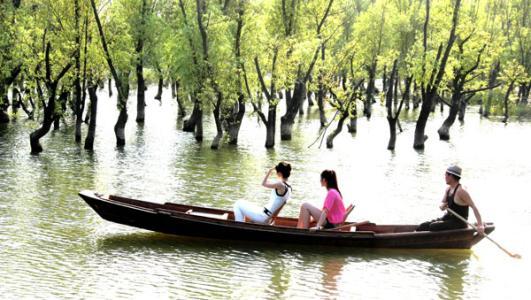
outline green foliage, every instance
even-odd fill
[[[226,8],[225,1],[206,1],[206,10],[202,16],[208,39],[208,59],[203,53],[195,0],[118,0],[114,1],[96,1],[113,61],[120,74],[132,73],[139,58],[143,59],[147,78],[156,79],[160,73],[166,79],[179,81],[181,98],[193,94],[200,97],[206,109],[214,102],[216,87],[223,95],[225,109],[233,106],[241,89],[248,96],[243,80],[244,68],[252,95],[261,90],[253,59],[258,58],[267,87],[274,81],[277,90],[292,89],[297,78],[308,69],[318,48],[325,45],[325,59],[319,55],[312,73],[312,80],[308,87],[315,92],[318,88],[317,78],[320,73],[327,90],[331,89],[339,99],[348,99],[350,85],[367,77],[367,68],[377,61],[378,78],[385,67],[389,71],[394,60],[398,59],[398,72],[401,79],[413,75],[417,84],[425,84],[432,75],[439,47],[448,42],[454,0],[431,1],[426,54],[423,45],[423,27],[426,14],[426,0],[333,0],[327,19],[319,29],[319,24],[328,8],[329,0],[232,0]],[[56,76],[64,66],[72,61],[76,48],[80,46],[81,60],[87,62],[87,77],[93,81],[103,80],[109,73],[89,0],[80,0],[80,21],[77,29],[72,0],[23,0],[21,8],[15,9],[10,1],[0,1],[0,83],[8,77],[16,66],[21,65],[29,96],[38,97],[37,80],[42,86],[45,76],[44,53],[46,42],[51,44],[51,77]],[[479,65],[469,76],[465,89],[472,90],[487,87],[490,70],[499,61],[501,71],[496,81],[500,91],[514,79],[516,86],[529,84],[531,76],[531,36],[528,0],[462,0],[456,43],[451,51],[440,89],[448,92],[456,72],[474,67],[481,52]],[[241,36],[241,53],[238,59],[235,50],[236,27],[239,9],[243,11],[243,26]],[[74,72],[73,67],[61,82],[63,89],[69,89],[73,82]],[[346,90],[340,88],[338,78],[346,75],[349,86]],[[138,55],[135,49],[141,39],[145,45]],[[274,72],[272,68],[273,55],[277,51],[278,55]],[[495,96],[493,106],[499,105],[503,97]],[[76,35],[80,36],[80,45],[76,44]],[[180,10],[183,3],[185,14]]]

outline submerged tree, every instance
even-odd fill
[[[100,19],[98,11],[96,7],[95,0],[90,0],[102,46],[105,56],[105,58],[111,74],[115,82],[118,95],[117,107],[119,111],[119,115],[114,128],[117,146],[120,147],[125,145],[125,126],[128,118],[127,109],[127,101],[129,94],[129,67],[130,59],[128,59],[128,55],[123,51],[116,56],[120,58],[118,60],[123,68],[123,70],[118,70],[115,65],[116,60],[112,57]]]
[[[415,130],[413,147],[416,149],[423,149],[426,138],[425,129],[434,99],[436,97],[445,72],[446,65],[452,48],[456,38],[456,30],[459,20],[459,13],[461,6],[461,0],[456,0],[453,9],[453,13],[451,26],[448,39],[445,45],[441,43],[438,47],[437,53],[434,60],[429,65],[428,60],[428,35],[430,16],[430,0],[426,0],[426,12],[423,33],[423,43],[421,88],[422,94],[422,103],[421,110],[418,117]]]

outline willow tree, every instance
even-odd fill
[[[184,122],[183,127],[183,131],[188,132],[193,132],[196,140],[203,141],[203,105],[201,97],[204,87],[205,75],[202,71],[200,56],[200,46],[198,41],[198,36],[193,16],[196,15],[196,4],[192,1],[178,0],[179,16],[178,20],[179,24],[179,29],[176,33],[179,40],[182,41],[180,48],[180,53],[176,53],[178,65],[177,70],[180,75],[183,88],[189,95],[193,104],[193,109],[191,114]]]
[[[431,0],[426,0],[425,4],[425,17],[423,29],[422,48],[421,75],[420,80],[422,96],[422,103],[421,110],[418,117],[415,129],[413,147],[416,149],[424,149],[424,145],[427,138],[425,134],[425,130],[430,112],[431,112],[432,104],[437,94],[444,75],[447,62],[454,43],[456,39],[456,31],[459,20],[459,13],[461,6],[461,0],[455,0],[453,7],[453,11],[450,28],[447,41],[438,44],[435,56],[433,56],[434,50],[428,47],[428,38],[430,27],[430,18]],[[444,9],[444,4],[437,3],[441,5],[440,9]],[[438,42],[435,38],[436,43]]]
[[[441,140],[449,140],[450,136],[450,127],[453,125],[460,110],[464,110],[470,98],[480,91],[489,89],[495,86],[481,87],[484,80],[479,80],[476,78],[483,78],[487,77],[487,70],[480,67],[484,51],[486,47],[485,41],[488,39],[488,34],[477,27],[474,20],[477,19],[476,11],[474,6],[471,7],[465,6],[462,16],[464,22],[457,32],[456,45],[449,60],[449,66],[451,66],[451,71],[448,80],[448,84],[451,94],[450,100],[446,103],[449,107],[449,111],[448,116],[438,130],[438,133]]]
[[[77,143],[81,142],[81,129],[84,105],[83,106],[82,89],[82,67],[81,62],[82,40],[81,41],[82,33],[82,10],[83,8],[79,0],[74,0],[73,11],[74,9],[74,38],[75,42],[74,59],[74,78],[73,82],[74,88],[74,97],[73,104],[76,121],[75,126],[75,140]]]
[[[88,93],[88,97],[90,101],[89,110],[87,110],[87,116],[89,116],[88,126],[84,143],[84,149],[90,151],[94,150],[94,144],[96,136],[96,128],[98,112],[98,93],[97,95],[98,82],[102,82],[109,76],[109,72],[106,66],[106,61],[104,53],[101,51],[101,47],[97,40],[91,37],[99,36],[98,29],[95,25],[94,19],[92,13],[85,15],[85,20],[82,45],[83,47],[83,94]]]
[[[25,61],[29,70],[34,70],[35,87],[44,112],[42,122],[39,128],[38,128],[29,135],[32,154],[37,154],[43,151],[40,141],[49,131],[53,123],[58,117],[58,115],[63,113],[63,108],[57,103],[61,100],[64,100],[64,91],[72,89],[71,82],[63,80],[74,63],[71,58],[74,56],[75,48],[72,38],[74,29],[73,22],[73,18],[69,18],[71,10],[69,4],[65,1],[58,1],[54,3],[45,2],[34,8],[31,18],[35,23],[44,25],[42,29],[37,31],[35,35],[41,35],[40,40],[43,46],[33,49],[40,58]],[[49,15],[53,15],[52,19]]]
[[[380,56],[386,51],[387,44],[386,40],[390,39],[389,20],[394,17],[388,13],[390,5],[387,1],[377,1],[358,17],[354,26],[355,37],[353,42],[357,45],[356,54],[356,58],[361,59],[364,63],[363,68],[366,72],[367,82],[365,99],[363,109],[363,115],[370,119],[372,112],[372,105],[375,101],[376,88],[375,84],[379,63]]]
[[[110,36],[113,37],[111,45],[109,44],[100,19],[99,13],[94,0],[90,0],[102,46],[106,61],[112,76],[114,80],[118,95],[117,106],[119,115],[114,127],[117,146],[120,147],[124,146],[126,142],[125,137],[125,127],[128,118],[127,109],[127,101],[129,94],[129,77],[132,58],[130,54],[131,45],[132,41],[128,33],[127,23],[117,14],[115,14],[111,24],[108,24],[111,32]],[[111,53],[112,49],[115,52]]]
[[[230,27],[231,39],[231,47],[232,52],[230,56],[232,60],[230,72],[225,73],[228,77],[230,84],[229,92],[232,89],[232,95],[236,97],[226,105],[223,113],[226,124],[226,128],[229,138],[229,144],[234,145],[238,144],[238,139],[239,133],[246,110],[245,81],[243,74],[245,62],[252,61],[247,46],[253,46],[248,44],[247,36],[254,33],[248,29],[249,12],[252,8],[249,0],[239,0],[231,5],[228,0],[223,7],[224,14],[229,16],[231,21]]]
[[[291,140],[292,134],[292,126],[306,96],[306,85],[309,80],[318,57],[321,52],[321,56],[331,33],[325,31],[325,26],[333,9],[334,0],[322,1],[309,1],[306,3],[292,0],[289,7],[289,1],[282,1],[280,6],[283,26],[286,39],[299,39],[298,43],[288,48],[287,54],[287,58],[294,61],[294,69],[290,72],[295,72],[293,76],[295,82],[289,89],[293,88],[293,94],[287,94],[286,101],[286,112],[281,118],[281,140]],[[307,19],[309,24],[299,21],[298,18],[305,20]],[[309,26],[306,28],[299,28],[303,26]],[[299,27],[297,32],[297,24]]]
[[[273,5],[267,5],[258,10],[247,20],[253,20],[252,23],[247,23],[253,28],[254,35],[248,35],[246,41],[254,43],[252,63],[242,64],[242,69],[247,96],[251,101],[254,111],[258,115],[258,119],[265,125],[266,131],[266,135],[265,148],[273,148],[275,144],[277,107],[280,100],[278,96],[279,86],[282,86],[285,80],[281,67],[284,62],[285,56],[280,55],[281,51],[286,51],[286,45],[280,38],[279,33],[276,29],[278,24],[278,18],[272,13],[278,12]],[[267,108],[267,116],[262,110]],[[264,107],[264,98],[268,108]]]

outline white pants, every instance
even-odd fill
[[[260,223],[266,223],[269,218],[264,212],[264,208],[255,205],[246,201],[242,200],[237,200],[233,207],[234,213],[235,221],[244,222],[246,216],[248,218],[253,222]]]

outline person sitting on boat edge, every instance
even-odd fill
[[[484,234],[484,225],[482,221],[481,215],[474,202],[468,192],[461,186],[460,182],[462,170],[459,166],[455,165],[448,167],[445,173],[445,181],[448,186],[440,206],[441,211],[449,208],[465,219],[468,219],[469,207],[471,207],[475,215],[477,223],[477,229],[480,234]],[[448,211],[443,217],[422,223],[417,227],[416,231],[436,231],[456,229],[466,228],[468,225],[450,212]]]
[[[328,190],[322,209],[320,209],[307,202],[301,205],[297,228],[309,228],[312,217],[317,223],[315,227],[311,228],[311,230],[316,230],[334,228],[338,226],[343,222],[345,214],[345,209],[341,193],[338,187],[337,177],[335,171],[331,170],[323,170],[320,177],[321,185]]]
[[[244,222],[246,218],[253,222],[267,224],[270,220],[272,216],[276,216],[280,210],[291,196],[292,187],[287,182],[291,172],[291,165],[286,162],[279,162],[276,166],[268,170],[262,182],[262,186],[272,189],[269,203],[264,207],[259,207],[253,204],[243,200],[239,200],[235,203],[233,208],[235,221]],[[275,169],[278,180],[274,182],[268,181],[269,177],[273,171]]]

